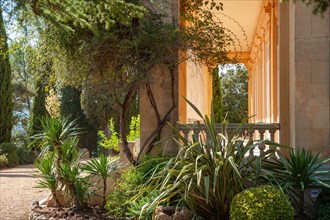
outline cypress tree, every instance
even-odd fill
[[[222,112],[223,112],[222,96],[221,87],[220,81],[219,72],[218,68],[215,68],[212,73],[212,102],[214,110],[215,122],[217,123],[221,123],[223,120]]]
[[[11,71],[8,52],[7,37],[4,24],[1,5],[0,6],[0,72],[0,129],[0,144],[4,142],[10,142],[11,138],[11,131],[13,126],[12,121],[12,113],[13,109],[12,96]]]
[[[98,133],[97,125],[93,125],[88,122],[86,117],[81,107],[80,96],[82,92],[73,87],[69,86],[65,86],[65,87],[61,89],[61,108],[60,106],[61,117],[66,118],[73,120],[77,120],[78,125],[83,131],[79,138],[79,143],[78,143],[80,147],[86,148],[90,151],[96,148],[97,144],[97,131]]]
[[[49,115],[48,110],[47,112],[46,106],[45,99],[46,101],[45,83],[42,77],[40,77],[36,82],[36,95],[34,98],[31,111],[30,124],[30,136],[32,136],[37,133],[40,132],[41,128],[41,119],[44,117],[48,117]]]

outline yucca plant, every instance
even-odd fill
[[[76,138],[80,131],[76,125],[76,121],[69,121],[65,119],[44,118],[42,121],[42,131],[32,137],[36,141],[42,144],[44,147],[41,153],[40,158],[45,156],[46,152],[53,151],[51,159],[54,164],[55,163],[53,176],[56,180],[57,186],[60,187],[65,186],[71,194],[73,194],[73,190],[71,185],[74,183],[74,177],[79,176],[75,173],[79,172],[78,164],[73,164],[78,162],[80,158],[79,155],[79,151],[77,148],[77,142]],[[56,204],[61,208],[59,203]],[[77,202],[76,205],[80,205]],[[61,159],[64,158],[64,161]]]
[[[83,168],[84,170],[92,176],[98,176],[101,178],[103,185],[103,201],[102,206],[104,209],[106,202],[106,195],[107,185],[106,183],[107,179],[111,174],[114,171],[119,167],[118,159],[113,160],[109,160],[106,155],[102,154],[100,154],[98,159],[92,159],[85,164]]]
[[[38,161],[36,160],[34,164],[38,171],[40,171],[35,175],[40,175],[41,179],[37,181],[37,183],[36,187],[39,188],[47,188],[50,190],[53,197],[57,206],[59,207],[59,200],[58,200],[56,192],[58,188],[58,182],[56,178],[55,168],[52,157],[47,157]]]
[[[272,179],[278,184],[287,192],[297,208],[299,216],[303,216],[305,209],[304,210],[305,191],[308,187],[313,186],[317,186],[330,188],[329,181],[330,183],[330,170],[322,170],[322,166],[326,165],[330,160],[330,158],[326,158],[322,157],[319,153],[313,153],[309,148],[308,150],[302,149],[291,149],[288,156],[283,156],[280,151],[277,153],[279,157],[277,160],[264,161],[263,165],[263,169],[268,171],[268,176],[272,176],[271,180]]]
[[[183,203],[197,214],[207,219],[229,219],[229,207],[233,197],[247,187],[246,184],[255,181],[260,168],[260,164],[261,160],[256,157],[246,157],[246,154],[260,144],[275,144],[268,141],[253,142],[252,140],[245,142],[243,138],[240,138],[243,125],[239,127],[227,137],[225,133],[225,122],[223,125],[223,132],[219,135],[216,130],[216,126],[213,111],[211,113],[210,117],[202,115],[198,109],[191,103],[187,101],[189,104],[201,118],[207,130],[203,131],[201,122],[196,122],[192,130],[197,130],[205,135],[193,135],[192,140],[187,139],[181,135],[179,131],[173,128],[177,138],[174,139],[180,148],[180,152],[177,157],[157,166],[164,166],[164,168],[153,173],[150,179],[144,186],[144,191],[149,191],[153,189],[160,190],[160,194],[152,203],[147,205],[152,208],[161,203],[174,203],[178,204]],[[269,157],[275,153],[271,150],[265,153],[264,157]]]
[[[42,131],[32,137],[35,140],[40,140],[43,145],[46,146],[46,151],[50,148],[54,149],[57,153],[56,167],[57,171],[59,171],[61,163],[62,157],[62,145],[63,145],[65,141],[69,140],[70,138],[74,138],[76,137],[81,133],[78,127],[77,128],[76,120],[70,121],[66,119],[44,118],[42,120]]]

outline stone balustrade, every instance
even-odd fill
[[[278,137],[278,132],[280,129],[280,123],[249,123],[242,125],[238,123],[230,123],[226,125],[226,132],[225,137],[229,137],[235,129],[241,126],[240,134],[238,136],[246,141],[252,140],[256,141],[261,140],[266,140],[277,141]],[[179,124],[178,127],[179,130],[186,139],[192,140],[193,135],[196,137],[202,137],[207,138],[206,127],[203,123],[200,127],[195,124]],[[255,155],[263,155],[268,148],[273,150],[277,148],[274,146],[267,146],[262,143],[258,145],[257,149],[252,149],[247,156],[252,157]],[[218,134],[223,133],[222,130],[223,129],[221,124],[216,124],[216,131]]]

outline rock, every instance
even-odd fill
[[[182,215],[182,220],[188,220],[192,219],[192,218],[194,215],[188,208],[184,206],[180,212]]]
[[[36,218],[34,219],[37,220],[48,220],[48,218],[42,215],[41,215]]]
[[[176,212],[174,215],[173,220],[183,220],[184,218],[183,219],[183,214],[180,212]]]
[[[63,191],[56,191],[56,195],[61,206],[64,207],[70,207],[73,201],[73,198],[69,196],[64,194]],[[56,205],[56,204],[52,195],[50,195],[47,200],[47,207],[55,207]]]
[[[164,212],[164,206],[158,206],[159,207],[156,207],[155,212],[156,216],[158,213]]]
[[[31,210],[35,210],[36,208],[40,208],[39,202],[35,200],[36,201],[33,201],[30,208]]]
[[[174,206],[167,206],[165,207],[164,208],[164,213],[170,216],[175,213],[176,207]]]
[[[155,216],[155,220],[172,220],[172,217],[162,212],[160,213],[159,213]]]
[[[76,214],[72,211],[69,211],[68,215],[69,213],[69,216],[74,216]]]
[[[176,212],[180,212],[182,209],[182,207],[176,207],[175,213]]]
[[[88,149],[86,148],[81,148],[80,150],[82,154],[82,158],[80,159],[85,160],[86,160],[90,159],[90,155]]]

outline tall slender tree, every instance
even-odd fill
[[[3,17],[3,12],[0,4],[0,143],[6,142],[10,142],[11,138],[12,122],[12,111],[13,109],[12,96],[11,71],[9,59],[8,50],[7,37]]]
[[[66,118],[72,120],[77,120],[77,125],[83,132],[79,134],[79,141],[78,145],[83,148],[87,148],[90,152],[97,147],[97,138],[98,126],[94,124],[89,123],[81,107],[81,100],[80,102],[81,91],[71,86],[66,86],[61,89],[61,117]]]
[[[36,82],[36,96],[34,97],[31,112],[30,122],[30,126],[29,130],[30,136],[32,136],[40,132],[42,128],[41,123],[41,118],[49,116],[49,114],[46,108],[45,101],[46,97],[45,86],[44,77],[39,77]]]
[[[212,102],[214,110],[215,121],[216,123],[220,123],[223,121],[223,117],[222,113],[223,111],[222,96],[220,79],[219,74],[219,69],[217,68],[215,68],[212,73],[212,93],[213,97]]]

